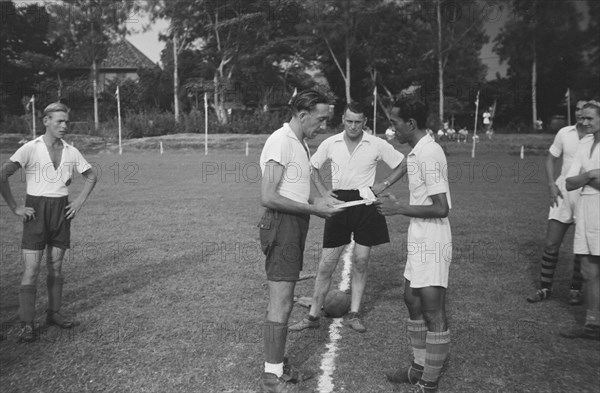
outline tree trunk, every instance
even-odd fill
[[[220,89],[219,82],[219,75],[217,71],[216,71],[213,78],[214,84],[214,90],[213,107],[218,120],[220,124],[228,124],[228,118],[227,113],[224,107],[224,99],[223,94],[219,93]]]
[[[173,77],[174,81],[173,85],[174,103],[174,112],[175,122],[178,123],[179,121],[179,107],[178,92],[179,88],[178,71],[178,52],[177,48],[178,44],[177,39],[177,35],[174,31],[173,36],[173,56],[174,64]]]
[[[538,120],[537,110],[537,60],[535,40],[535,36],[534,35],[533,50],[532,75],[532,86],[531,84],[532,92],[532,115],[533,125],[534,129],[537,129],[537,118]]]
[[[438,36],[438,68],[439,90],[439,115],[440,127],[443,127],[444,121],[444,95],[443,91],[444,89],[443,70],[442,47],[442,31],[441,8],[441,0],[437,0],[437,14]]]
[[[345,80],[346,102],[349,103],[351,102],[350,86],[351,88],[351,79],[350,75],[351,71],[350,50],[349,45],[350,45],[349,41],[349,37],[346,35],[345,55],[346,57],[346,75]]]

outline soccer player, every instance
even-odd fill
[[[576,124],[562,128],[557,134],[547,156],[545,168],[549,184],[550,208],[548,219],[545,243],[541,263],[541,269],[540,286],[526,301],[533,303],[548,299],[552,293],[553,278],[558,260],[560,246],[568,229],[575,220],[575,210],[579,196],[580,190],[569,192],[565,189],[565,177],[573,161],[581,139],[585,137],[585,132],[580,117],[582,109],[586,101],[578,100],[575,109]],[[569,305],[579,305],[583,302],[582,287],[582,279],[580,267],[580,256],[575,253],[573,264],[573,273],[571,283],[571,289],[569,297]],[[562,155],[562,166],[560,176],[555,177],[555,163]]]
[[[321,143],[311,162],[318,180],[317,186],[321,195],[331,194],[343,201],[362,200],[361,194],[368,197],[374,192],[379,194],[406,173],[406,165],[400,165],[404,158],[403,154],[394,149],[389,143],[364,131],[365,115],[362,107],[356,103],[351,103],[346,106],[343,117],[344,130]],[[323,238],[323,249],[315,284],[309,315],[289,328],[292,332],[320,326],[319,317],[322,305],[330,286],[332,277],[344,248],[350,243],[353,233],[355,243],[354,252],[355,256],[352,266],[352,281],[351,308],[345,323],[355,331],[362,333],[367,331],[358,314],[367,279],[367,269],[372,246],[389,242],[389,235],[385,218],[378,213],[374,205],[357,205],[349,208],[339,215],[326,219]],[[382,182],[374,185],[378,162],[382,161],[395,170]],[[333,191],[327,189],[320,172],[327,160],[331,162],[331,179]]]
[[[581,195],[577,207],[576,215],[577,219],[574,240],[574,252],[581,255],[581,268],[585,282],[584,288],[586,305],[586,317],[584,326],[572,329],[559,331],[561,335],[568,338],[582,338],[600,340],[600,143],[600,105],[596,102],[589,102],[583,106],[580,118],[582,127],[586,133],[594,136],[582,140],[577,151],[575,159],[567,175],[566,182],[566,190],[581,189]]]
[[[452,253],[452,243],[450,223],[447,217],[451,207],[451,203],[447,174],[447,162],[442,148],[425,131],[427,108],[425,104],[419,101],[410,101],[394,104],[389,117],[399,143],[407,143],[413,148],[407,157],[407,168],[409,180],[410,204],[399,202],[394,195],[382,196],[377,203],[379,212],[386,216],[400,214],[411,218],[408,230],[407,259],[404,273],[405,281],[404,299],[410,316],[407,322],[408,337],[412,348],[414,359],[410,366],[386,374],[388,380],[397,383],[413,383],[412,392],[436,392],[441,371],[449,352],[450,337],[445,308],[445,299]]]
[[[78,323],[68,319],[60,313],[63,285],[62,264],[65,252],[70,246],[70,230],[71,220],[76,217],[96,184],[97,178],[91,166],[76,148],[64,142],[63,138],[67,130],[69,118],[69,108],[61,103],[53,103],[45,107],[43,121],[46,133],[20,147],[10,159],[1,166],[0,192],[13,213],[23,219],[22,256],[24,267],[19,293],[19,317],[22,325],[19,334],[20,341],[31,342],[37,339],[34,327],[36,294],[36,284],[44,251],[46,250],[48,303],[46,321],[48,325],[55,325],[63,329],[70,329]],[[24,205],[17,204],[12,194],[8,180],[20,167],[25,171],[27,194]],[[72,201],[68,200],[68,186],[72,182],[75,169],[86,179],[82,192]]]
[[[259,159],[263,175],[261,185],[261,203],[266,209],[259,224],[261,247],[266,256],[265,266],[269,291],[269,303],[263,328],[265,359],[261,385],[263,392],[294,392],[299,385],[293,385],[302,379],[301,373],[284,363],[284,358],[289,316],[292,309],[294,288],[303,264],[303,253],[311,214],[326,218],[343,211],[331,205],[339,201],[329,196],[310,201],[311,170],[309,149],[304,139],[314,137],[325,124],[329,116],[329,105],[327,97],[321,93],[313,90],[307,90],[297,94],[291,101],[292,119],[268,137]]]

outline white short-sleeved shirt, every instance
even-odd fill
[[[311,165],[319,170],[327,160],[331,160],[332,189],[339,189],[348,190],[373,186],[375,179],[377,163],[382,160],[391,168],[395,168],[404,160],[404,155],[398,151],[390,144],[382,139],[364,132],[362,138],[351,154],[344,140],[344,131],[328,138],[320,144],[316,153],[312,156]]]
[[[450,223],[447,217],[441,218],[423,218],[413,217],[410,221],[407,236],[407,247],[408,251],[404,277],[410,281],[411,288],[420,288],[430,286],[448,287],[449,268],[452,258],[452,240]],[[445,193],[450,207],[451,203],[447,174],[447,161],[441,146],[435,142],[431,136],[426,135],[417,143],[407,157],[407,171],[409,179],[410,205],[433,205],[430,195]]]
[[[451,200],[450,196],[447,172],[447,161],[444,153],[440,145],[435,142],[431,136],[425,135],[414,147],[407,157],[407,172],[409,179],[410,201],[410,205],[429,205],[434,204],[429,196],[446,192],[449,207],[451,207]]]
[[[20,147],[10,158],[11,162],[19,163],[25,172],[26,178],[27,195],[49,197],[60,197],[68,195],[68,186],[72,181],[75,169],[80,175],[92,167],[85,159],[78,149],[62,140],[63,148],[60,165],[55,169],[42,135]]]
[[[594,141],[593,137],[589,138],[587,137],[582,138],[578,146],[578,148],[573,161],[566,176],[568,178],[593,169],[600,169],[600,143],[595,146],[593,151],[590,151]],[[590,186],[585,185],[581,191],[581,195],[591,195],[600,194],[600,191]]]
[[[552,144],[549,149],[550,154],[557,158],[562,156],[563,160],[560,176],[565,177],[575,157],[579,145],[580,139],[575,125],[560,128],[556,135]],[[581,139],[586,139],[591,136],[586,135]]]
[[[278,186],[277,191],[280,195],[300,203],[308,203],[310,192],[310,156],[308,147],[304,140],[301,143],[287,123],[284,123],[282,127],[269,136],[261,152],[260,161],[261,170],[264,176],[270,175],[265,173],[266,163],[272,160],[284,166],[285,170],[282,178]]]

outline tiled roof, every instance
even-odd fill
[[[152,68],[157,65],[153,62],[130,42],[125,38],[110,45],[108,49],[107,57],[99,66],[100,69],[127,68],[137,69],[138,68]]]

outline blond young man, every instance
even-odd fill
[[[0,187],[0,192],[13,213],[23,219],[22,256],[24,270],[19,291],[19,316],[22,326],[18,336],[22,342],[34,342],[37,338],[34,326],[36,295],[36,284],[44,251],[46,252],[47,270],[48,306],[46,319],[47,325],[55,325],[63,329],[70,329],[78,323],[68,319],[60,313],[63,287],[62,263],[66,251],[70,246],[70,234],[71,220],[75,218],[95,186],[97,178],[91,166],[77,149],[63,140],[69,121],[69,108],[61,103],[52,103],[45,108],[43,121],[46,131],[43,135],[25,144],[6,162],[2,165]],[[27,194],[24,206],[17,203],[12,194],[8,178],[20,168],[24,169],[26,178]],[[75,170],[85,178],[86,182],[80,194],[71,202],[68,198],[68,186],[72,182]]]

